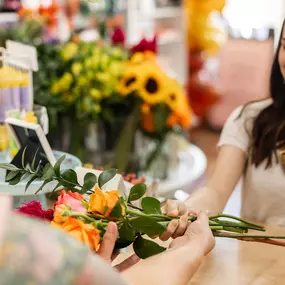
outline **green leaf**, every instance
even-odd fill
[[[144,196],[147,190],[147,186],[145,184],[141,183],[136,185],[131,188],[128,200],[129,202],[138,200],[139,199]]]
[[[18,175],[20,171],[12,171],[14,172],[9,172],[9,173],[6,178],[6,182],[8,182],[12,180]]]
[[[9,181],[9,185],[16,185],[21,181],[22,175],[21,173],[18,173],[14,178]]]
[[[87,173],[84,177],[84,183],[81,191],[83,195],[84,193],[85,195],[85,193],[93,188],[94,188],[94,187],[97,182],[97,178],[95,174],[91,173]]]
[[[160,224],[150,217],[138,217],[138,218],[131,220],[130,221],[130,225],[137,231],[138,231],[143,234],[146,234],[151,237],[151,236],[155,236],[160,235],[166,231],[166,227]]]
[[[23,181],[30,177],[32,174],[28,172],[27,172],[23,175],[22,179]]]
[[[44,180],[51,179],[55,174],[54,170],[51,164],[47,163],[49,164],[46,164],[43,171],[43,175],[42,179]]]
[[[112,210],[110,214],[110,217],[117,218],[121,218],[122,216],[122,211],[121,202],[119,199],[118,201]]]
[[[24,169],[25,167],[25,155],[27,147],[28,146],[26,146],[23,151],[21,159],[22,168]]]
[[[161,214],[161,210],[160,201],[152,197],[146,197],[142,199],[142,201],[141,205],[144,212],[144,213],[149,214]]]
[[[111,169],[109,170],[103,171],[99,176],[98,183],[100,188],[101,188],[112,179],[114,178],[117,173],[117,170],[115,169]]]
[[[5,163],[1,163],[0,166],[1,169],[4,169],[10,171],[16,171],[21,170],[15,166],[16,165]]]
[[[121,242],[130,241],[134,241],[136,237],[136,233],[135,229],[132,228],[128,221],[129,220],[125,220],[121,226],[120,226],[118,230],[119,234],[119,241]]]
[[[60,167],[63,161],[64,161],[66,157],[65,155],[61,157],[60,157],[58,161],[56,163],[54,167],[55,174],[59,177],[60,177]]]
[[[167,249],[165,248],[160,246],[156,243],[152,241],[148,240],[145,239],[140,236],[138,236],[135,241],[133,245],[134,250],[137,256],[142,259],[145,259],[154,255],[164,252]]]
[[[68,184],[72,184],[77,186],[78,184],[77,175],[75,171],[71,169],[67,169],[69,170],[64,171],[61,176]]]
[[[40,191],[42,191],[45,186],[46,185],[52,181],[54,179],[49,179],[45,181],[44,181],[40,188],[37,190],[35,194],[37,195]]]
[[[27,191],[30,186],[37,178],[37,176],[36,175],[32,175],[31,179],[29,181],[26,185],[25,190],[26,193]]]
[[[32,170],[35,171],[35,163],[37,154],[39,150],[38,148],[34,156],[31,167]]]

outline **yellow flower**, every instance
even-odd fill
[[[101,111],[101,106],[98,104],[94,104],[94,112],[96,113],[100,113]]]
[[[86,60],[85,58],[84,65],[86,68],[91,68],[93,64],[93,63],[91,58],[87,58]]]
[[[100,66],[103,70],[107,69],[109,62],[109,57],[105,54],[103,54],[100,59]]]
[[[122,50],[120,48],[116,47],[112,49],[112,56],[114,56],[114,57],[119,59],[122,58],[123,54]]]
[[[71,42],[67,44],[62,51],[62,57],[64,61],[66,61],[70,60],[74,58],[78,51],[78,47],[75,43]]]
[[[78,76],[82,70],[83,67],[81,63],[74,63],[71,68],[72,69],[72,73],[76,76]]]
[[[139,83],[140,85],[138,89],[138,94],[144,101],[150,105],[152,105],[160,103],[164,101],[165,97],[165,90],[167,89],[167,85],[168,79],[165,74],[161,71],[161,69],[154,64],[147,64],[146,68],[143,72],[142,77]]]
[[[101,98],[101,94],[100,90],[94,88],[90,90],[90,96],[95,100],[100,100]]]
[[[53,221],[57,224],[60,224],[66,222],[68,220],[68,216],[63,216],[64,212],[69,210],[66,205],[62,204],[63,205],[59,205],[55,207],[54,217]]]
[[[97,80],[103,83],[108,83],[110,80],[110,74],[106,72],[98,72],[96,75]]]
[[[131,63],[134,64],[141,64],[143,61],[144,63],[145,57],[144,53],[140,52],[136,52],[138,53],[133,54],[131,58]]]
[[[87,86],[89,82],[87,78],[86,77],[82,75],[82,76],[79,77],[77,82],[79,87],[83,87]]]
[[[90,197],[88,212],[93,212],[94,214],[98,214],[104,216],[104,217],[108,217],[112,211],[119,199],[119,192],[116,190],[108,192],[104,192],[97,186],[96,185],[95,190],[95,191]]]
[[[186,96],[183,89],[176,80],[171,79],[171,80],[168,81],[168,85],[166,98],[166,102],[172,111],[177,111],[178,106],[181,105],[182,96]]]
[[[121,63],[117,61],[113,61],[110,65],[108,71],[109,69],[109,73],[114,76],[116,77],[120,76],[123,72],[123,67]]]
[[[119,84],[118,91],[121,95],[126,96],[137,90],[137,89],[139,86],[139,81],[141,73],[140,71],[141,70],[136,67],[128,67],[125,71],[123,77],[120,82]]]
[[[58,82],[56,82],[52,85],[51,92],[53,95],[57,95],[60,91],[60,86]]]

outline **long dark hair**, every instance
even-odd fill
[[[270,79],[270,95],[273,101],[272,104],[261,111],[254,121],[253,125],[252,136],[251,163],[257,167],[258,166],[265,161],[266,163],[266,168],[271,166],[274,158],[278,163],[279,159],[277,153],[277,149],[285,146],[285,88],[284,79],[280,70],[280,67],[278,59],[279,53],[281,47],[285,21],[284,20],[276,54],[273,62]]]

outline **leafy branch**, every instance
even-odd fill
[[[34,181],[43,181],[36,193],[37,194],[43,190],[45,186],[51,182],[57,182],[57,184],[52,191],[53,192],[62,187],[63,187],[73,192],[78,192],[82,194],[89,194],[93,193],[94,186],[96,185],[97,181],[100,188],[108,182],[116,175],[117,171],[114,169],[107,170],[103,172],[99,175],[98,180],[96,175],[92,173],[87,173],[84,177],[84,181],[82,186],[78,181],[77,173],[73,169],[61,170],[61,166],[66,157],[67,156],[63,156],[56,162],[54,166],[48,163],[43,167],[40,160],[36,168],[36,153],[33,160],[31,164],[24,164],[25,158],[25,149],[22,157],[22,164],[21,169],[12,164],[6,164],[4,163],[0,164],[0,168],[9,171],[5,181],[12,185],[16,185],[24,180],[26,182],[25,193]]]

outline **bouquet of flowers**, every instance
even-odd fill
[[[139,129],[147,136],[153,139],[157,142],[157,147],[150,156],[146,166],[152,165],[151,164],[158,154],[162,144],[169,132],[180,132],[189,128],[191,124],[191,109],[183,88],[175,79],[168,76],[162,69],[157,62],[155,54],[148,51],[146,52],[138,52],[134,53],[126,65],[118,90],[119,95],[130,101],[131,97],[135,103],[130,120],[127,121],[125,127],[122,132],[117,147],[117,154],[116,167],[123,171],[125,170],[128,159],[126,159],[132,145],[135,132]]]
[[[64,231],[85,244],[92,250],[97,251],[109,221],[117,222],[119,235],[116,245],[117,250],[133,244],[134,251],[142,259],[162,252],[167,249],[147,238],[160,235],[165,231],[172,218],[162,214],[159,201],[152,197],[144,197],[147,188],[146,184],[138,184],[132,187],[128,195],[122,197],[118,190],[111,190],[103,191],[104,186],[116,175],[116,170],[112,169],[103,172],[97,177],[92,173],[86,173],[83,184],[79,184],[76,172],[70,169],[61,172],[61,164],[66,157],[61,157],[54,166],[47,164],[44,168],[39,164],[36,168],[33,164],[18,168],[10,164],[0,164],[0,168],[10,170],[6,180],[12,185],[16,185],[23,179],[28,179],[26,189],[34,180],[42,180],[43,183],[38,192],[51,182],[58,182],[53,191],[61,191],[54,209],[43,210],[39,202],[34,201],[17,210],[23,213],[49,221],[51,225]],[[209,224],[215,236],[270,243],[284,246],[285,244],[273,239],[285,239],[285,237],[273,236],[244,235],[250,230],[265,231],[265,227],[228,215],[220,214],[209,218]],[[190,215],[187,220],[196,221],[196,215]],[[140,208],[133,203],[140,200]]]

